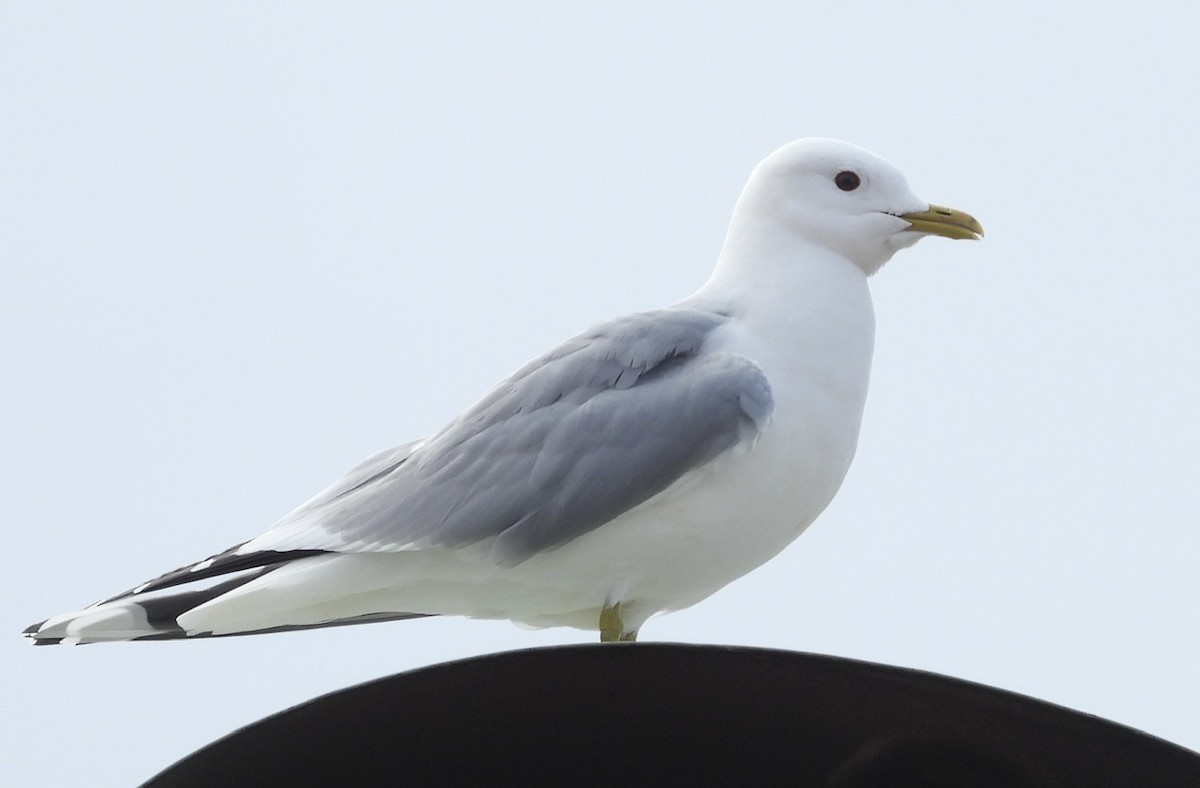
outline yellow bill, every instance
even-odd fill
[[[931,204],[928,210],[900,215],[900,218],[910,223],[914,231],[955,239],[981,240],[984,235],[984,229],[976,219],[967,213],[950,208]]]

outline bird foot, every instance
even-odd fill
[[[621,602],[604,607],[600,613],[599,622],[600,638],[601,642],[635,642],[637,637],[637,630],[626,631],[621,616]]]

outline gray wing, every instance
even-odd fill
[[[291,514],[265,535],[242,546],[246,550],[328,549],[346,551],[398,551],[430,545],[455,547],[493,539],[493,557],[510,565],[559,546],[599,526],[668,487],[675,480],[742,441],[752,440],[770,415],[773,403],[767,378],[753,361],[733,354],[702,352],[706,337],[728,318],[700,310],[676,308],[632,315],[597,326],[521,368],[444,429],[423,442],[376,455],[324,493]]]

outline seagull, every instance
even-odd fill
[[[841,141],[807,137],[781,147],[756,166],[738,200],[713,274],[696,293],[670,307],[622,316],[595,326],[519,368],[435,434],[376,454],[278,522],[264,534],[84,608],[34,624],[22,633],[38,644],[218,637],[444,615],[507,620],[534,627],[565,626],[596,631],[602,642],[633,641],[648,617],[693,605],[777,555],[814,521],[836,495],[855,453],[867,390],[874,339],[874,314],[867,281],[898,251],[927,236],[979,240],[984,228],[970,215],[918,199],[898,169],[872,153]]]

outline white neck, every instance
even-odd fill
[[[874,343],[874,315],[866,274],[852,262],[823,247],[797,237],[776,226],[750,226],[735,221],[710,280],[687,301],[687,305],[726,314],[732,318],[730,330],[737,334],[736,346],[764,369],[770,379],[797,381],[844,402],[850,412],[862,413]],[[726,340],[714,338],[721,345]]]
[[[739,317],[772,305],[783,308],[782,319],[789,312],[796,315],[812,311],[827,312],[832,306],[835,319],[840,295],[860,304],[864,294],[868,308],[867,275],[853,262],[774,223],[736,215],[709,281],[689,299],[694,305]]]

